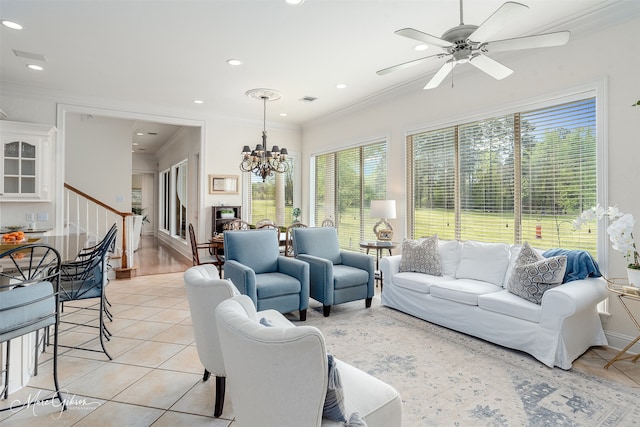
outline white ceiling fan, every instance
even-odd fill
[[[445,52],[403,63],[377,71],[377,75],[383,75],[423,63],[432,58],[441,58],[450,57],[436,73],[423,89],[431,89],[437,87],[453,69],[458,64],[467,62],[495,78],[500,80],[510,75],[514,71],[485,55],[485,53],[565,45],[568,41],[570,36],[570,31],[564,31],[493,41],[489,41],[490,37],[499,31],[504,25],[518,17],[529,9],[526,5],[514,2],[506,2],[479,26],[463,24],[463,0],[460,0],[460,24],[446,31],[441,38],[410,28],[400,29],[394,33],[433,46],[442,48]]]

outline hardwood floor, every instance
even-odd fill
[[[136,275],[141,276],[179,272],[183,272],[192,265],[190,259],[185,257],[173,249],[160,244],[157,238],[153,236],[142,236],[140,248],[134,254],[134,265],[138,266]]]

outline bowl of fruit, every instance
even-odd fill
[[[2,240],[0,244],[0,251],[4,251],[12,249],[18,246],[29,244],[39,240],[39,238],[27,238],[23,231],[11,231],[13,232],[4,233],[2,236]]]

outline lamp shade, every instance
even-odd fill
[[[391,219],[396,218],[396,200],[372,200],[370,207],[370,215],[371,217]]]

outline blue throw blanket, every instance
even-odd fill
[[[548,250],[543,253],[543,256],[547,258],[550,257],[563,255],[567,257],[567,266],[563,281],[564,283],[589,277],[601,277],[602,275],[596,262],[588,252],[583,250],[569,250],[556,248]]]

